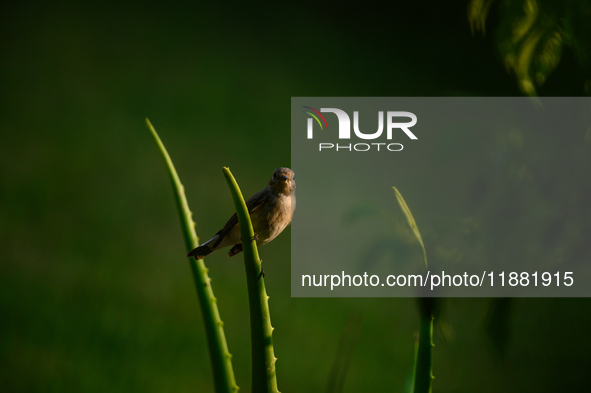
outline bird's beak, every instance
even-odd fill
[[[285,180],[289,180],[288,176],[283,175],[282,177],[281,175],[281,179]]]

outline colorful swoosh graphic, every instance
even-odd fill
[[[321,113],[315,109],[307,106],[303,106],[303,107],[311,110],[317,114],[323,121],[328,131],[328,126],[325,119]],[[321,123],[319,118],[313,113],[308,111],[303,111],[301,112],[306,113],[313,117],[318,123],[320,126],[322,130],[323,128],[322,123]]]

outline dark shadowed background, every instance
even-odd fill
[[[353,2],[269,5],[192,2],[102,2],[90,5],[72,1],[12,3],[0,5],[0,250],[0,390],[7,392],[133,392],[199,392],[213,389],[205,335],[167,172],[143,120],[149,117],[169,151],[184,184],[202,242],[215,233],[230,215],[233,207],[220,167],[229,165],[247,198],[265,185],[276,166],[290,166],[290,96],[516,96],[522,94],[515,77],[507,73],[493,33],[502,17],[492,8],[485,35],[471,33],[464,1],[391,3]],[[466,392],[581,391],[588,390],[590,302],[586,299],[447,299],[441,302],[436,324],[434,358],[434,392]],[[279,389],[284,392],[325,391],[330,367],[349,315],[362,311],[364,321],[353,351],[344,391],[402,391],[411,373],[414,334],[418,328],[417,303],[411,299],[291,299],[290,294],[290,229],[262,249],[273,324]],[[241,256],[229,260],[222,251],[206,259],[223,321],[238,385],[250,392],[250,350],[246,284]],[[537,92],[542,95],[584,95],[584,72],[576,56],[565,50],[558,65]],[[419,198],[411,202],[429,253],[436,253],[444,228],[419,218],[434,209]],[[584,231],[591,218],[588,199],[578,197],[548,233],[551,241],[575,218]],[[589,158],[589,145],[573,137],[563,146]],[[503,179],[502,173],[483,173],[481,181],[492,186]],[[502,236],[497,250],[504,257],[521,244],[511,238],[511,249],[505,249]],[[589,174],[588,158],[577,169],[577,177]],[[443,199],[454,201],[454,190],[437,191]],[[560,172],[546,188],[560,190]],[[590,255],[573,253],[573,257],[587,263]],[[306,180],[298,177],[298,188],[306,187]],[[520,167],[518,158],[507,171]]]

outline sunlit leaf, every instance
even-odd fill
[[[427,261],[426,252],[421,235],[419,231],[413,216],[410,210],[404,200],[402,196],[396,188],[397,187],[392,187],[395,193],[398,202],[405,216],[410,227],[421,246],[423,251],[425,267],[427,267]]]
[[[574,52],[581,66],[585,67],[589,62],[589,54],[591,50],[591,4],[586,0],[505,0],[497,1],[501,16],[495,32],[499,51],[508,70],[515,74],[520,89],[526,94],[532,96],[537,95],[537,89],[544,84],[551,73],[555,70],[567,48]],[[472,0],[468,8],[468,19],[473,33],[477,31],[484,32],[487,18],[494,0]]]

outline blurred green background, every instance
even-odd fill
[[[276,166],[290,166],[289,102],[291,96],[517,96],[523,91],[504,67],[494,34],[472,35],[464,1],[393,4],[353,2],[268,5],[247,3],[179,2],[87,2],[9,2],[0,6],[1,55],[0,68],[0,245],[4,255],[0,264],[0,392],[112,391],[177,392],[212,391],[213,386],[205,336],[169,181],[160,156],[143,122],[149,116],[169,151],[184,184],[201,241],[214,234],[232,212],[232,203],[220,167],[229,166],[247,197],[262,188]],[[588,389],[590,302],[586,299],[447,299],[441,303],[434,341],[434,392],[584,391]],[[272,317],[279,389],[284,392],[325,391],[330,367],[349,314],[363,310],[363,326],[355,343],[344,391],[401,391],[410,375],[414,334],[418,327],[417,303],[411,299],[290,299],[289,230],[262,249]],[[250,389],[250,356],[247,300],[242,261],[218,253],[207,259],[239,386],[247,393]],[[585,70],[576,56],[565,51],[558,66],[537,92],[543,95],[583,95]],[[419,200],[407,200],[423,233],[428,254],[435,249],[439,227],[419,219],[434,208]],[[577,201],[582,221],[589,217],[588,198]],[[491,11],[489,29],[502,22],[502,15]],[[565,148],[576,148],[579,141],[571,139]],[[453,202],[453,191],[440,196]],[[578,167],[584,177],[590,167]]]

